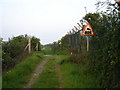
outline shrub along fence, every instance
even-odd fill
[[[105,88],[108,87],[120,87],[120,69],[119,71],[120,65],[120,54],[119,56],[120,48],[120,35],[119,37],[120,31],[120,26],[119,28],[120,20],[120,12],[116,9],[119,7],[115,4],[110,4],[109,2],[108,6],[108,10],[105,11],[107,12],[96,13],[92,13],[86,14],[86,16],[82,19],[87,20],[92,27],[96,35],[97,36],[89,36],[89,41],[90,45],[89,50],[87,53],[86,44],[86,37],[84,36],[80,36],[80,32],[81,30],[74,32],[68,34],[64,36],[61,40],[61,47],[67,48],[69,51],[73,51],[73,55],[72,58],[74,62],[78,63],[81,60],[77,56],[81,57],[81,55],[86,57],[81,59],[84,60],[87,65],[88,63],[88,72],[92,73],[96,78],[99,82],[98,83],[100,86]],[[74,59],[73,57],[74,55]],[[77,58],[79,59],[76,59]]]
[[[2,51],[2,66],[3,72],[12,68],[27,56],[30,55],[33,51],[40,50],[40,41],[39,39],[35,37],[31,37],[31,46],[30,44],[31,48],[30,46],[31,49],[31,53],[28,53],[28,50],[25,50],[25,48],[28,44],[28,36],[26,35],[19,35],[21,36],[14,37],[7,42],[2,41],[2,48],[3,46]],[[37,44],[37,48],[36,46]]]

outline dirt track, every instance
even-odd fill
[[[38,66],[35,70],[32,76],[32,77],[28,83],[24,88],[31,88],[31,86],[36,80],[42,72],[44,70],[44,66],[47,62],[49,60],[43,60]],[[51,55],[45,55],[45,57],[49,57]]]

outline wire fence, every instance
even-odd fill
[[[75,54],[81,54],[87,51],[86,45],[87,46],[86,40],[86,36],[81,36],[80,33],[81,35],[81,30],[78,30],[78,31],[68,34],[67,34],[63,37],[61,41],[62,43],[62,47],[64,47],[69,48],[70,52],[73,52]]]

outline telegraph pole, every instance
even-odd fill
[[[85,10],[85,11],[87,15],[87,8],[85,7],[84,6]]]

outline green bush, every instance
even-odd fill
[[[106,2],[99,2],[97,3],[98,7],[96,8],[99,8],[99,6],[103,7],[104,3],[107,7],[106,11],[103,12],[91,13],[86,14],[84,18],[80,21],[82,22],[85,20],[92,26],[94,33],[95,31],[95,36],[89,36],[89,42],[90,42],[89,46],[89,50],[90,51],[86,52],[86,38],[85,36],[81,37],[80,35],[78,39],[77,36],[77,32],[75,33],[65,35],[61,40],[62,42],[62,47],[67,49],[68,50],[72,49],[74,50],[74,54],[70,57],[70,61],[74,63],[78,63],[78,64],[82,63],[87,65],[87,72],[91,73],[91,75],[95,76],[98,82],[97,81],[98,86],[102,87],[103,88],[107,88],[120,87],[120,69],[119,71],[120,65],[120,54],[119,56],[120,50],[120,35],[119,37],[120,31],[120,13],[118,10],[119,5],[113,4],[108,0],[104,1]],[[64,63],[64,59],[63,61],[60,63]],[[77,42],[80,41],[79,43]]]
[[[3,61],[3,70],[13,66],[14,64],[20,61],[22,60],[19,60],[18,57],[21,59],[26,55],[23,55],[24,53],[27,54],[27,50],[25,53],[25,47],[27,46],[28,42],[28,36],[26,35],[20,35],[15,37],[14,37],[8,40],[10,41],[6,42],[3,42],[2,45],[3,56],[2,59],[3,57],[2,63]],[[37,42],[39,47],[38,48],[40,51],[40,42],[38,41],[41,41],[37,38],[33,36],[31,39],[31,47],[32,51],[35,51],[36,47],[35,49]],[[15,59],[16,57],[17,57],[17,59]],[[13,60],[13,58],[14,59],[14,63]]]
[[[96,13],[90,14],[92,13],[87,14],[84,18],[85,19],[90,23],[93,28],[93,29],[97,35],[93,37],[90,37],[90,50],[89,50],[87,58],[89,63],[89,70],[97,76],[98,76],[99,80],[98,84],[102,87],[106,88],[107,87],[113,88],[114,87],[120,87],[120,69],[119,71],[120,66],[120,62],[119,58],[120,58],[119,54],[120,50],[120,42],[119,32],[120,34],[119,25],[119,14],[114,7],[114,11],[112,11],[108,14],[103,13],[99,14],[100,13]]]
[[[6,53],[2,51],[2,68],[4,69],[8,69],[9,67],[14,65],[14,61],[13,60],[8,53]]]

